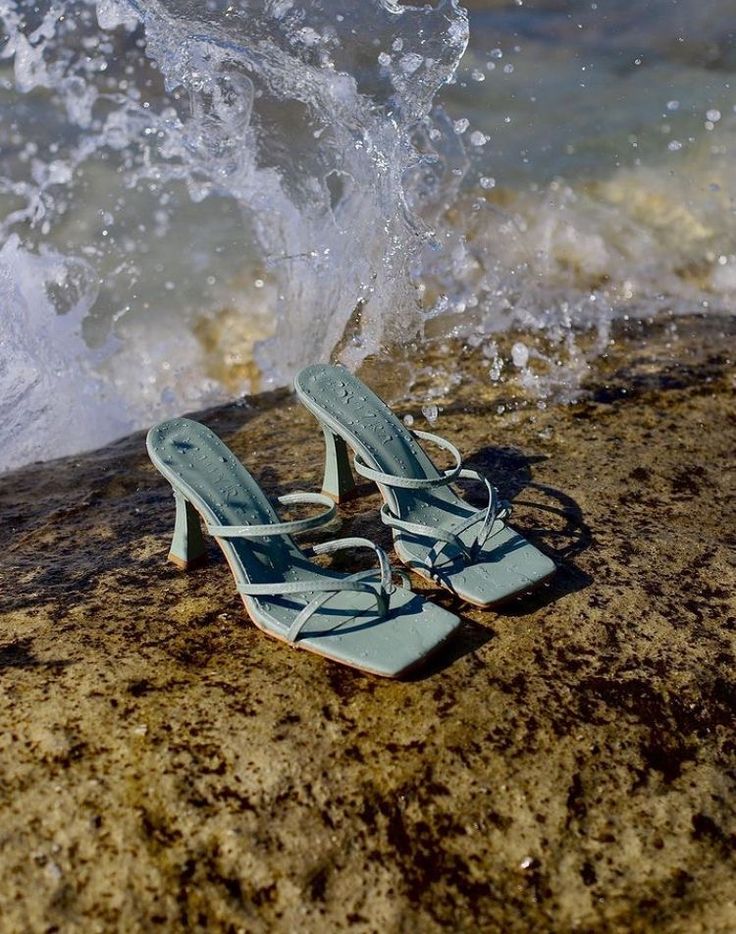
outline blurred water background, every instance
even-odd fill
[[[399,356],[410,344],[452,336],[484,350],[489,379],[535,399],[573,399],[610,338],[610,322],[625,315],[649,318],[680,313],[731,314],[736,287],[736,7],[731,0],[478,0],[462,7],[453,0],[416,7],[387,0],[45,0],[0,0],[0,470],[88,448],[171,415],[287,383],[301,365],[331,356],[354,368],[375,355]],[[452,359],[439,360],[440,384],[453,385]],[[510,350],[499,335],[514,333]]]

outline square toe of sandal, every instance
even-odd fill
[[[336,594],[322,613],[317,612],[297,638],[294,645],[356,668],[386,677],[396,678],[417,667],[444,644],[461,624],[458,617],[409,590],[398,588],[391,597],[389,615],[382,619],[375,618],[375,601],[364,594]],[[278,610],[273,600],[268,608],[272,614]],[[272,625],[261,626],[275,634]]]
[[[457,592],[470,602],[482,606],[488,606],[497,604],[530,590],[552,575],[556,568],[554,562],[527,542],[525,547],[521,548],[512,555],[500,560],[495,560],[492,554],[488,560],[483,560],[486,553],[481,553],[478,560],[473,566],[461,571],[454,583]]]
[[[505,527],[502,531],[492,537],[472,565],[467,565],[453,570],[451,563],[443,573],[440,566],[441,583],[462,599],[482,607],[488,607],[503,602],[532,589],[553,574],[556,569],[555,563],[513,529]],[[418,561],[408,561],[403,549],[398,549],[402,558],[420,573],[424,573]]]

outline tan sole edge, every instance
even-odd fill
[[[185,571],[190,571],[206,565],[208,562],[207,554],[204,554],[192,561],[188,561],[170,553],[167,558],[168,561],[180,570]]]
[[[532,593],[552,578],[556,572],[556,570],[525,588],[520,589],[496,601],[489,603],[479,603],[464,595],[445,586],[430,575],[423,572],[410,565],[397,551],[397,555],[402,563],[412,572],[433,584],[434,586],[451,594],[457,599],[465,602],[479,609],[492,609],[500,607],[519,597]]]
[[[337,496],[326,490],[322,489],[321,493],[332,500],[337,504],[343,504],[355,499],[358,495],[357,487],[340,496]]]

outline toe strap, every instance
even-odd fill
[[[464,468],[458,472],[457,479],[474,480],[485,484],[488,494],[488,503],[484,510],[479,510],[461,522],[453,525],[450,529],[410,522],[402,519],[394,514],[386,502],[381,509],[381,518],[386,525],[414,536],[433,539],[434,543],[426,555],[425,563],[429,568],[433,568],[439,556],[448,545],[452,545],[469,561],[473,561],[492,533],[493,526],[497,519],[505,519],[510,515],[511,509],[509,502],[499,500],[497,489],[482,475],[474,470]],[[479,522],[480,526],[471,545],[466,545],[461,538],[462,534]]]
[[[392,591],[392,569],[388,558],[384,550],[368,539],[360,537],[352,537],[341,539],[332,540],[304,549],[304,553],[309,556],[333,553],[342,550],[361,548],[371,549],[376,555],[381,575],[380,582],[381,589],[387,593]]]
[[[375,597],[379,616],[383,618],[387,615],[390,603],[390,596],[395,590],[392,580],[392,569],[385,551],[369,540],[362,538],[349,538],[325,542],[303,550],[306,556],[333,553],[340,550],[366,547],[374,551],[378,561],[380,577],[376,582],[376,570],[363,571],[338,579],[297,580],[256,584],[245,582],[240,583],[238,589],[241,594],[255,596],[274,596],[306,593],[315,595],[294,618],[286,633],[286,638],[290,643],[295,641],[311,617],[336,593],[347,591],[372,593]]]

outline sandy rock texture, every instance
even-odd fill
[[[483,612],[435,595],[464,618],[461,635],[435,665],[408,682],[380,681],[271,640],[250,623],[214,545],[209,566],[187,575],[165,563],[174,500],[146,457],[141,433],[92,453],[0,477],[0,926],[4,932],[209,931],[602,931],[724,932],[736,930],[735,489],[734,320],[706,325],[694,318],[674,341],[667,328],[621,334],[580,402],[566,406],[516,408],[488,383],[481,356],[452,347],[462,379],[445,400],[434,428],[458,445],[472,466],[487,471],[514,505],[513,522],[559,562],[559,573],[544,590],[495,612]],[[281,391],[200,415],[228,442],[270,493],[317,488],[322,461],[321,434],[290,394]],[[378,495],[368,486],[342,512],[342,534],[370,535],[391,546],[377,518]],[[400,408],[427,429],[417,407]]]

